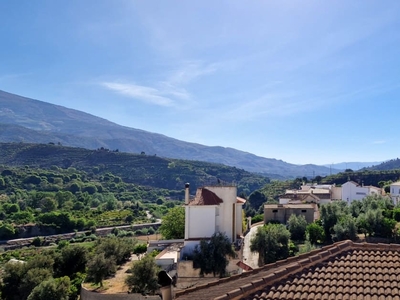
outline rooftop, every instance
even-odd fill
[[[218,205],[224,201],[214,193],[206,188],[199,188],[198,190],[197,188],[195,199],[189,202],[190,207],[191,206],[198,205]]]
[[[188,299],[216,299],[220,300],[237,299],[253,300],[260,299],[357,299],[400,299],[400,287],[398,283],[400,279],[400,244],[382,244],[354,243],[350,241],[344,241],[304,254],[261,267],[242,274],[236,275],[177,293],[177,299],[183,300]]]

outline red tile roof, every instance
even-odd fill
[[[192,299],[216,299],[220,300],[237,299],[253,300],[260,299],[349,299],[400,299],[400,245],[394,244],[361,244],[345,241],[321,248],[312,252],[264,266],[242,274],[233,276],[200,286],[176,293],[177,299],[181,300]]]
[[[218,205],[224,201],[213,192],[205,188],[199,188],[198,190],[197,188],[195,199],[190,202],[189,201],[189,205]]]

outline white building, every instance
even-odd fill
[[[246,200],[237,197],[237,186],[223,186],[221,185],[198,188],[194,200],[189,201],[189,184],[186,184],[185,197],[185,238],[184,242],[185,252],[190,252],[194,249],[195,245],[199,244],[200,240],[210,238],[214,233],[219,232],[226,234],[229,239],[234,242],[243,234],[242,223],[242,207]]]
[[[400,203],[400,181],[390,184],[390,195],[393,202],[396,205]]]
[[[348,202],[346,203],[350,203],[354,200],[361,200],[367,196],[370,195],[381,195],[381,189],[377,187],[360,185],[357,183],[353,181],[349,181],[342,185],[342,200]]]

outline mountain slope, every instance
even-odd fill
[[[83,170],[88,173],[102,174],[106,176],[108,172],[120,177],[126,182],[133,183],[144,186],[174,190],[182,190],[185,183],[189,182],[194,188],[219,182],[238,185],[238,191],[249,193],[264,186],[270,180],[264,176],[256,174],[240,169],[219,164],[203,162],[163,158],[157,156],[126,153],[102,149],[96,150],[48,144],[14,143],[0,143],[0,169],[11,167],[22,167],[52,169],[56,167],[65,169],[72,168]]]
[[[312,165],[296,165],[284,162],[280,160],[260,157],[253,154],[230,148],[218,147],[211,147],[182,141],[159,134],[126,127],[86,113],[56,105],[0,91],[0,142],[13,142],[60,143],[64,145],[94,149],[102,147],[113,150],[118,149],[125,152],[136,153],[144,152],[147,154],[173,158],[203,161],[219,163],[244,169],[248,171],[267,174],[273,178],[275,174],[287,177],[325,175],[338,172],[327,167]]]

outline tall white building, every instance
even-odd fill
[[[200,240],[210,238],[214,233],[219,232],[224,233],[233,243],[243,234],[242,221],[242,207],[246,200],[237,197],[237,186],[226,186],[220,185],[198,188],[194,199],[190,202],[189,195],[189,186],[187,183],[185,197],[185,252],[189,252],[193,250],[195,245],[199,244]]]

